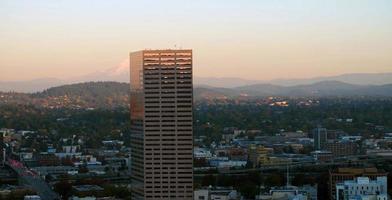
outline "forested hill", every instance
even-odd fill
[[[0,104],[30,104],[43,107],[52,108],[62,108],[64,107],[77,109],[82,108],[86,109],[91,108],[104,108],[129,107],[129,84],[116,82],[87,82],[82,83],[66,85],[50,88],[41,92],[29,94],[29,93],[0,92]],[[291,97],[372,97],[381,97],[392,98],[392,84],[384,85],[357,85],[349,84],[337,81],[324,81],[313,84],[293,86],[282,86],[267,84],[259,84],[233,88],[199,87],[195,87],[194,92],[194,97],[195,101],[237,99],[260,98],[272,96]]]
[[[62,96],[66,95],[71,96],[82,96],[96,98],[103,98],[111,96],[119,96],[128,95],[129,91],[129,84],[125,83],[113,82],[86,82],[84,83],[73,84],[54,87],[50,88],[41,92],[32,94],[32,96],[37,97]]]
[[[88,82],[84,83],[81,83],[61,86],[50,88],[41,92],[29,94],[23,93],[2,93],[0,99],[0,103],[33,104],[33,105],[51,108],[60,108],[64,107],[80,109],[81,108],[105,108],[128,107],[129,103],[129,84],[116,82]]]

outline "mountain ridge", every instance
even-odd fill
[[[58,86],[47,89],[41,92],[29,93],[0,92],[0,104],[7,104],[11,103],[18,104],[31,104],[51,108],[58,108],[67,107],[79,109],[82,108],[104,108],[129,107],[129,84],[110,81],[101,81],[99,82],[88,82]],[[336,81],[323,81],[312,84],[293,86],[280,86],[269,84],[255,84],[233,88],[211,87],[194,87],[194,100],[218,100],[251,98],[261,98],[273,96],[290,97],[383,97],[392,98],[392,84],[380,85],[357,85]]]
[[[235,88],[258,84],[270,84],[276,86],[283,86],[288,87],[293,86],[306,85],[324,81],[338,81],[356,85],[379,85],[392,84],[392,73],[354,73],[350,74],[344,74],[336,76],[317,77],[305,79],[276,79],[268,81],[262,80],[250,80],[239,78],[228,78],[202,77],[194,76],[194,85],[200,87]],[[51,87],[64,85],[65,84],[71,84],[94,81],[112,81],[128,83],[129,81],[129,73],[124,66],[127,64],[118,65],[122,68],[112,68],[105,71],[101,71],[88,74],[81,76],[68,79],[45,78],[26,81],[0,81],[0,91],[8,92],[9,91],[31,93],[42,91]]]

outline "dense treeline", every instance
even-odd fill
[[[195,135],[207,135],[216,139],[220,138],[224,127],[237,127],[241,129],[260,129],[264,135],[269,135],[277,133],[281,130],[290,131],[298,131],[296,130],[308,131],[319,125],[323,126],[329,129],[340,129],[350,134],[363,134],[390,131],[392,127],[392,99],[334,99],[330,99],[320,99],[317,105],[308,106],[296,105],[296,100],[289,101],[290,106],[286,107],[281,107],[265,105],[259,105],[251,103],[243,104],[222,104],[210,105],[203,103],[197,105],[195,113],[195,121],[196,125],[195,130]],[[348,123],[344,120],[353,118],[353,122]],[[381,129],[375,129],[377,125]],[[341,123],[338,119],[342,119]]]
[[[128,109],[98,110],[83,110],[61,109],[47,109],[26,105],[0,105],[0,127],[7,128],[13,128],[17,130],[36,130],[41,135],[47,135],[53,142],[61,138],[66,138],[75,135],[80,138],[84,138],[86,147],[100,147],[102,139],[124,139],[126,143],[129,135],[129,113]]]
[[[277,133],[281,130],[292,131],[308,131],[320,124],[329,129],[340,129],[350,134],[371,134],[391,131],[392,123],[392,100],[386,99],[371,100],[367,99],[320,99],[318,105],[306,106],[295,105],[295,100],[291,100],[289,107],[280,107],[265,105],[259,105],[251,102],[244,104],[216,104],[196,103],[194,112],[195,120],[195,135],[207,135],[211,139],[220,139],[224,127],[237,127],[243,129],[260,129],[263,135],[271,135]],[[54,133],[59,137],[68,137],[74,135],[83,136],[89,139],[89,147],[99,146],[100,139],[126,139],[129,134],[129,108],[105,109],[54,109],[40,108],[30,105],[11,105],[5,104],[0,106],[0,127],[22,130],[38,130],[44,133]],[[353,122],[348,123],[344,120],[340,122],[336,120],[347,118],[353,119]]]

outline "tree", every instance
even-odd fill
[[[267,187],[282,186],[284,185],[284,176],[282,174],[278,173],[272,173],[267,176],[265,180],[265,184]]]
[[[79,165],[78,170],[79,173],[88,173],[89,171],[86,165]]]
[[[57,193],[61,195],[62,199],[66,200],[67,199],[68,199],[71,193],[72,185],[68,180],[63,180],[61,181],[60,181],[54,185],[54,189]]]
[[[131,193],[127,187],[118,186],[110,185],[109,184],[104,186],[104,191],[106,196],[113,196],[117,198],[126,199],[131,199]]]
[[[216,181],[216,178],[211,174],[207,174],[209,175],[205,175],[202,179],[201,185],[204,186],[206,186],[215,185]]]

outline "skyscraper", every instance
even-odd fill
[[[132,193],[133,199],[193,199],[193,118],[192,114],[193,100],[192,73],[192,50],[145,50],[130,53],[130,84],[131,92],[130,99],[131,121],[131,138],[132,158],[131,162],[132,178]]]
[[[314,146],[315,150],[324,150],[326,144],[328,139],[327,138],[327,129],[319,127],[318,127],[314,129],[313,128],[312,132],[314,140]]]

